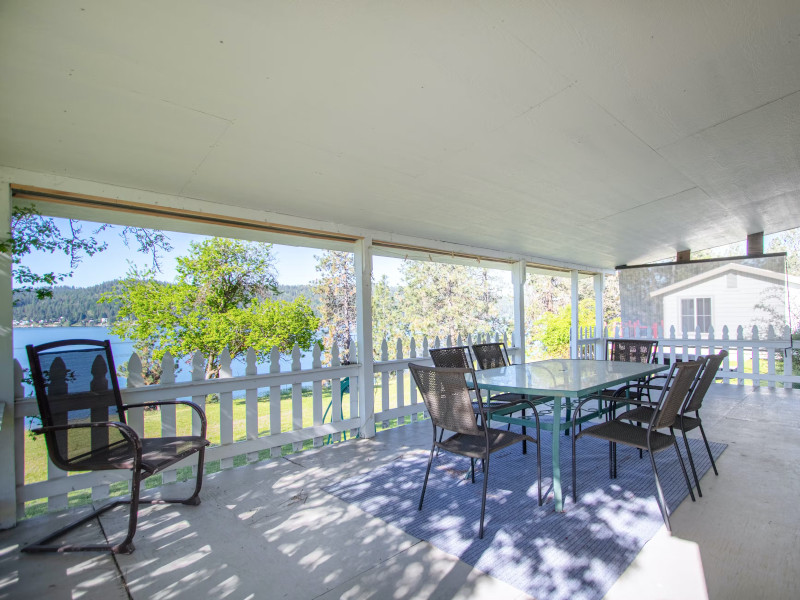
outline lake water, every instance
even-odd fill
[[[134,351],[132,341],[121,338],[111,333],[104,327],[27,327],[13,329],[14,350],[14,358],[18,360],[23,369],[28,369],[28,361],[25,347],[29,344],[37,345],[53,341],[71,339],[79,339],[110,340],[115,362],[119,365],[126,363]],[[190,365],[181,362],[181,368],[176,374],[176,381],[191,381]],[[232,371],[234,376],[241,376],[245,374],[245,363],[243,358],[232,361]],[[301,356],[301,367],[305,369],[311,368],[312,357],[310,352]],[[289,370],[292,358],[281,356],[281,371]],[[259,373],[269,372],[269,360],[259,364]],[[125,388],[125,378],[120,378],[120,386]],[[33,391],[26,389],[26,394]]]

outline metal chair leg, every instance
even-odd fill
[[[434,454],[435,446],[432,446],[427,467],[422,490],[419,504],[418,509],[420,511],[422,510],[423,502],[428,480]]]
[[[685,480],[691,498],[693,502],[696,501],[688,476],[683,459],[678,446],[677,440],[673,433],[673,440],[675,449],[678,456],[679,461]]]
[[[577,468],[576,461],[576,437],[573,429],[572,442],[572,482],[573,498],[573,502],[577,503],[577,481],[576,472]]]
[[[657,499],[662,516],[668,532],[671,534],[671,528],[668,514],[666,508],[666,504],[663,491],[657,471],[657,469],[653,452],[648,452],[650,458],[655,480],[657,492]]]
[[[479,532],[479,538],[482,539],[484,530],[484,520],[486,500],[487,492],[489,469],[489,456],[487,455],[485,459],[484,468],[484,476],[483,489],[480,521]]]
[[[537,448],[537,470],[538,492],[538,505],[542,507],[542,489],[541,466],[541,445],[540,434],[537,438],[536,446]]]
[[[440,430],[438,442],[441,444],[443,437],[444,432],[444,428],[440,428]],[[439,452],[439,447],[436,447],[436,455],[438,458]],[[435,437],[435,432],[434,434],[434,439]]]
[[[710,446],[701,423],[700,422],[699,428],[709,456],[715,475],[719,476],[715,463],[710,447]],[[699,420],[699,415],[698,418]]]
[[[684,430],[681,431],[687,453],[688,458],[690,466],[693,476],[699,497],[702,497],[702,492],[699,483],[698,477],[693,460],[692,454],[688,443],[688,439]]]
[[[523,439],[522,444],[522,452],[523,454],[527,454],[527,440]],[[522,429],[522,434],[525,435],[527,434],[527,428],[523,424]],[[524,419],[526,415],[525,409],[522,409],[522,418]]]

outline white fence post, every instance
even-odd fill
[[[417,388],[414,380],[409,371],[409,399],[411,405],[415,405],[418,403],[417,394]],[[414,337],[411,337],[409,345],[409,358],[413,360],[413,359],[417,358],[416,347],[416,343]],[[414,412],[411,415],[411,422],[413,423],[417,421],[420,413]]]
[[[751,356],[753,379],[753,386],[760,386],[761,380],[757,376],[761,373],[760,368],[760,347],[759,343],[760,339],[759,331],[757,326],[752,326],[752,338],[753,344],[751,352]]]
[[[402,408],[405,404],[404,382],[405,374],[405,369],[399,368],[395,371],[396,383],[396,404],[397,408]],[[399,361],[403,359],[403,349],[402,340],[398,338],[396,346],[396,357]],[[397,423],[398,425],[405,424],[405,417],[398,417]]]
[[[161,422],[161,433],[162,437],[173,437],[177,435],[177,413],[175,405],[166,405],[159,408]],[[160,383],[164,385],[170,385],[175,383],[175,361],[169,351],[166,351],[161,362],[162,373],[161,371]],[[175,469],[169,469],[161,473],[162,479],[162,483],[171,483],[176,481],[177,474]]]
[[[269,429],[270,437],[276,436],[282,432],[282,407],[281,386],[274,385],[269,387]],[[270,366],[269,370],[271,374],[281,373],[280,352],[276,345],[272,347],[270,354]],[[270,458],[280,458],[282,454],[282,449],[280,445],[270,447]],[[256,401],[257,399],[257,389],[256,392]]]
[[[342,392],[341,379],[335,378],[330,380],[331,392],[331,422],[340,422],[342,418]],[[340,366],[338,346],[335,340],[332,345],[331,354],[331,366],[334,367]],[[337,433],[333,435],[333,440],[338,443],[341,439],[341,434]]]
[[[303,428],[302,383],[292,383],[292,430],[298,430]],[[299,346],[295,344],[292,351],[292,372],[301,371],[300,353]],[[295,452],[302,450],[303,445],[302,441],[293,442],[293,448]]]
[[[384,412],[389,410],[389,372],[381,372],[381,411]],[[381,345],[381,361],[388,361],[388,345],[386,339],[383,339]],[[381,427],[385,429],[390,423],[386,420],[381,421]]]
[[[220,417],[220,445],[225,446],[233,444],[233,394],[230,390],[218,393],[218,406]],[[232,378],[231,358],[229,350],[226,346],[220,356],[220,366],[219,379],[228,379]],[[220,465],[221,469],[229,468],[233,466],[233,457],[221,458]]]
[[[16,520],[22,520],[25,515],[25,502],[18,497],[18,492],[25,483],[25,446],[27,435],[25,417],[21,415],[17,416],[16,404],[24,399],[24,391],[22,383],[23,371],[19,362],[14,358],[13,375],[13,386],[14,402],[13,406],[6,405],[3,421],[7,428],[14,428],[14,453],[15,487],[13,495],[15,510]],[[8,523],[2,523],[9,526],[13,524],[14,518],[7,515]],[[10,412],[8,408],[15,409]]]
[[[321,426],[323,421],[322,380],[315,380],[312,383],[312,401],[313,423],[316,426]],[[321,353],[319,345],[314,345],[312,353],[312,368],[316,369],[321,368]],[[313,439],[313,447],[322,447],[324,437],[318,436]]]
[[[258,389],[254,387],[248,386],[245,391],[245,422],[246,438],[249,440],[256,440],[259,436],[258,413]],[[253,376],[257,374],[257,367],[255,350],[252,347],[248,349],[246,356],[246,376]],[[254,462],[258,460],[259,456],[258,452],[247,452],[246,459],[249,462]]]
[[[771,375],[775,374],[775,350],[772,348],[767,348],[767,352],[768,366],[767,373]],[[767,341],[774,341],[776,338],[774,327],[770,323],[767,333]],[[776,388],[776,383],[772,378],[768,383],[768,387],[772,388]]]

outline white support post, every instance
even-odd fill
[[[13,527],[16,523],[15,433],[13,352],[12,325],[12,286],[10,253],[2,253],[0,257],[0,529]],[[12,201],[9,181],[0,181],[0,239],[6,240],[10,231]]]
[[[594,277],[595,311],[595,337],[597,340],[595,343],[595,351],[594,355],[596,359],[605,359],[605,349],[606,341],[602,339],[604,331],[604,306],[603,302],[604,280],[604,273],[597,273]]]
[[[570,351],[570,356],[573,360],[578,358],[579,328],[578,310],[579,310],[578,294],[579,274],[577,270],[571,270],[571,306]]]
[[[526,261],[519,261],[513,265],[512,274],[513,299],[514,313],[514,323],[513,344],[520,348],[516,362],[521,364],[526,362],[525,314],[525,303],[524,301],[525,293],[526,271],[527,265]]]
[[[372,296],[372,239],[368,237],[355,243],[354,257],[356,281],[357,335],[359,374],[358,380],[359,392],[359,403],[360,437],[366,438],[375,437],[374,387],[373,368]]]

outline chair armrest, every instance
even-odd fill
[[[617,404],[631,404],[641,406],[654,406],[659,403],[656,402],[625,397],[604,397],[603,400]]]
[[[155,401],[132,404],[127,404],[123,407],[126,411],[132,408],[144,408],[165,405],[185,405],[191,407],[199,416],[201,420],[201,437],[206,440],[207,424],[206,416],[202,408],[195,403],[190,401],[178,400],[165,400],[163,401]]]
[[[664,386],[655,386],[648,383],[632,383],[619,388],[610,396],[602,396],[602,399],[612,401],[616,398],[630,400],[630,398],[623,398],[623,394],[624,394],[632,390],[637,390],[641,396],[642,390],[662,390]],[[650,403],[654,404],[656,403],[651,401]]]
[[[512,407],[518,407],[521,405],[531,408],[535,419],[537,431],[539,431],[540,426],[539,419],[539,414],[534,401],[530,399],[525,398],[514,401],[508,402],[503,404],[501,408],[506,409]],[[484,412],[491,416],[492,411],[489,409],[484,408]],[[538,441],[538,435],[537,438]]]

